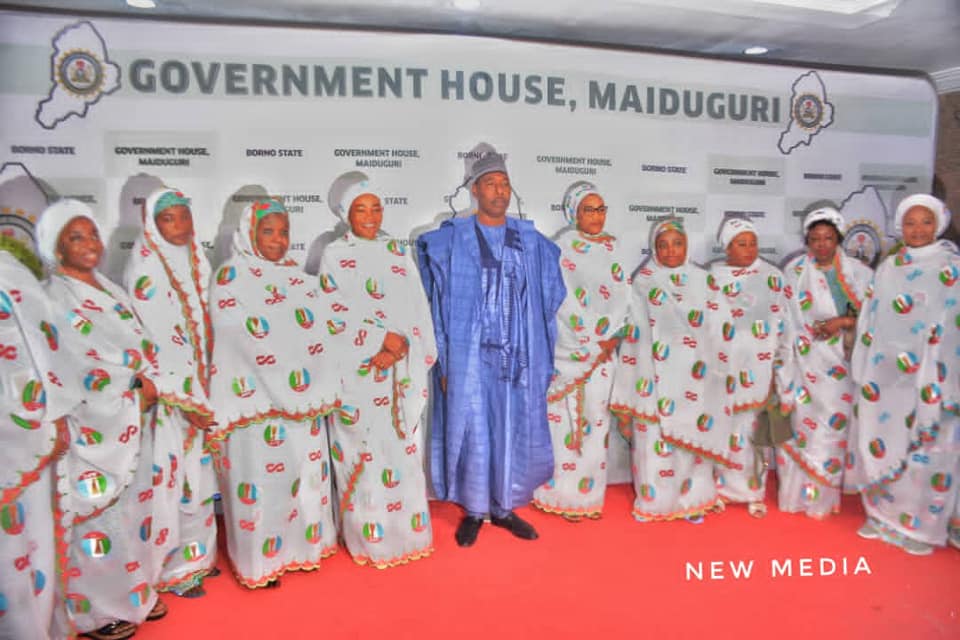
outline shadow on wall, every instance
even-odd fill
[[[19,211],[34,223],[49,203],[57,199],[57,195],[51,186],[33,177],[22,163],[5,163],[0,169],[0,206],[4,214],[13,213]]]
[[[319,272],[323,254],[327,246],[347,232],[351,228],[346,222],[338,221],[333,229],[327,230],[316,237],[308,248],[307,256],[303,265],[303,269],[307,274],[316,276]]]
[[[475,179],[474,172],[474,165],[482,157],[488,154],[495,154],[500,155],[492,145],[486,142],[480,142],[464,155],[464,180],[448,194],[444,196],[444,201],[447,205],[448,209],[436,213],[432,222],[415,227],[411,231],[409,237],[415,249],[417,239],[421,234],[438,228],[447,219],[469,217],[476,212],[478,203],[471,189]],[[511,184],[512,190],[512,199],[516,204],[516,214],[508,211],[508,215],[514,215],[523,219],[522,208],[522,201],[515,184]]]
[[[950,223],[944,233],[942,238],[950,241],[956,244],[960,245],[960,215],[951,215]],[[934,175],[932,186],[931,194],[945,203],[948,203],[950,195],[943,180],[938,175]]]
[[[350,226],[346,219],[346,214],[340,212],[340,204],[349,209],[349,204],[344,204],[340,201],[345,197],[345,193],[353,183],[360,183],[371,187],[374,193],[379,196],[375,186],[369,184],[369,177],[365,172],[353,170],[343,173],[332,182],[327,194],[327,205],[332,217],[336,222],[333,228],[323,232],[314,239],[309,246],[303,268],[306,273],[312,275],[318,275],[322,262],[322,258],[327,246],[350,230]]]
[[[415,250],[417,238],[424,233],[437,229],[445,221],[454,218],[465,218],[473,215],[477,207],[476,199],[472,195],[469,186],[461,185],[452,193],[444,196],[444,201],[448,203],[449,209],[437,212],[431,222],[411,228],[409,238]]]
[[[120,191],[118,203],[118,221],[116,227],[106,242],[107,249],[105,262],[100,270],[115,283],[122,283],[124,269],[129,259],[130,252],[137,238],[141,235],[143,208],[147,197],[155,191],[165,186],[160,178],[151,174],[142,173],[129,177]]]
[[[22,163],[5,163],[0,169],[0,225],[3,229],[5,248],[38,275],[43,272],[39,258],[36,254],[36,241],[34,227],[41,214],[49,203],[57,199],[55,192],[50,186],[34,178]]]
[[[234,192],[224,204],[221,219],[214,242],[213,255],[208,257],[214,271],[229,258],[232,252],[232,244],[233,234],[238,228],[240,218],[245,208],[253,201],[267,198],[271,196],[264,186],[249,184],[241,187]]]

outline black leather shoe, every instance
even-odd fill
[[[495,526],[501,527],[506,529],[516,537],[526,540],[534,540],[539,537],[534,527],[511,511],[506,516],[500,517],[491,515],[491,523]]]
[[[469,516],[465,516],[461,521],[456,531],[455,536],[457,544],[461,547],[468,547],[473,545],[477,539],[478,533],[483,523],[483,519],[478,517]]]

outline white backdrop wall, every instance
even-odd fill
[[[347,170],[362,169],[370,175],[386,202],[385,229],[402,238],[435,226],[440,217],[472,207],[465,189],[451,201],[477,143],[485,140],[505,155],[522,210],[548,236],[564,225],[559,205],[567,185],[580,178],[596,182],[609,204],[608,230],[619,236],[640,263],[651,221],[673,212],[686,218],[693,258],[703,263],[719,255],[713,236],[724,215],[751,215],[759,227],[763,256],[775,262],[801,246],[799,219],[814,202],[827,199],[842,206],[852,227],[848,247],[870,254],[886,241],[895,204],[907,194],[929,189],[934,155],[936,95],[927,79],[732,62],[471,37],[168,23],[0,12],[0,203],[4,214],[38,215],[38,190],[91,202],[109,237],[107,273],[118,275],[139,223],[139,201],[161,181],[192,196],[197,230],[216,263],[238,214],[251,196],[266,193],[284,198],[292,214],[293,255],[303,260],[313,239],[337,224],[326,200],[331,181]]]

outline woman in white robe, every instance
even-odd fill
[[[791,261],[784,269],[786,290],[792,294],[789,305],[791,324],[795,332],[796,404],[791,420],[795,437],[780,446],[777,461],[779,510],[802,513],[814,518],[823,518],[839,512],[841,492],[851,471],[853,452],[848,450],[855,388],[844,346],[845,336],[849,345],[872,272],[859,261],[846,255],[840,245],[843,217],[834,208],[824,207],[810,212],[804,219],[803,228],[808,251]]]
[[[726,253],[726,260],[711,264],[710,272],[733,310],[735,333],[730,351],[727,391],[732,401],[732,438],[741,444],[731,455],[741,468],[717,467],[717,478],[720,496],[727,502],[748,503],[748,513],[759,518],[766,514],[765,496],[766,492],[767,465],[774,452],[754,444],[759,414],[763,411],[787,414],[792,410],[794,402],[792,339],[787,293],[782,272],[774,266],[760,259],[756,229],[749,220],[729,217],[721,226],[718,238]]]
[[[194,236],[190,200],[176,189],[162,188],[151,194],[144,205],[142,233],[135,243],[124,273],[124,287],[129,294],[135,310],[158,345],[159,374],[167,379],[159,399],[164,418],[181,434],[182,450],[180,473],[179,536],[156,589],[190,597],[203,596],[202,579],[212,570],[216,557],[216,524],[213,508],[213,497],[217,490],[212,458],[205,448],[205,431],[213,418],[207,397],[209,386],[209,364],[212,345],[212,330],[207,305],[207,288],[210,277],[210,267]]]
[[[333,312],[331,319],[351,342],[338,365],[344,382],[340,395],[344,409],[329,417],[334,470],[336,474],[341,535],[355,563],[384,569],[424,557],[432,553],[432,532],[423,462],[424,426],[420,420],[426,404],[430,369],[437,356],[430,310],[409,245],[381,234],[382,202],[365,174],[353,171],[335,180],[329,200],[335,213],[350,223],[350,230],[326,247],[321,257],[320,286],[325,303]]]
[[[860,389],[856,414],[857,438],[852,447],[864,482],[860,487],[867,520],[857,533],[864,538],[879,538],[914,555],[928,555],[948,541],[960,547],[957,513],[960,463],[960,257],[936,239],[950,223],[943,203],[930,195],[918,194],[905,198],[896,209],[895,229],[905,245],[878,267],[857,325],[859,337],[853,356],[853,376]]]
[[[680,218],[670,218],[654,225],[651,230],[652,263],[640,269],[632,282],[636,296],[645,300],[651,328],[650,334],[655,381],[643,376],[634,383],[638,394],[656,398],[656,413],[651,422],[636,421],[632,436],[634,486],[637,494],[633,515],[640,522],[683,518],[698,524],[709,511],[722,509],[714,478],[714,465],[737,466],[733,455],[742,444],[731,439],[728,398],[725,388],[733,327],[730,309],[707,272],[688,261],[686,235]]]
[[[266,198],[253,202],[245,208],[233,238],[232,256],[215,274],[210,293],[210,310],[215,339],[213,354],[210,398],[218,423],[210,435],[220,468],[228,554],[237,580],[248,589],[279,585],[279,576],[288,571],[318,569],[322,559],[336,552],[328,440],[323,418],[332,408],[340,377],[328,358],[336,329],[323,321],[320,301],[313,283],[286,254],[290,242],[288,213],[278,201]]]
[[[68,445],[64,416],[78,402],[79,394],[60,369],[59,329],[54,322],[46,295],[33,273],[7,250],[0,250],[0,412],[0,567],[0,638],[46,638],[57,635],[52,628],[55,603],[62,608],[62,591],[55,597],[60,581],[56,570],[58,557],[54,518],[53,463]]]
[[[596,187],[592,183],[580,181],[571,185],[564,197],[563,208],[568,226],[553,239],[561,248],[561,265],[568,294],[558,312],[558,335],[554,359],[556,372],[548,391],[548,412],[554,456],[554,475],[547,483],[536,489],[532,504],[544,511],[558,514],[571,521],[601,517],[607,480],[607,448],[611,418],[608,405],[617,362],[611,359],[627,322],[629,295],[629,278],[617,248],[617,239],[604,231],[607,207]]]
[[[162,380],[157,373],[156,346],[150,339],[125,292],[97,271],[104,248],[91,210],[81,202],[62,200],[47,208],[37,224],[39,252],[52,271],[46,288],[60,333],[63,372],[85,390],[83,401],[67,417],[71,443],[66,455],[57,462],[57,489],[60,494],[60,519],[70,541],[66,588],[67,612],[77,632],[96,638],[130,637],[139,623],[164,616],[167,610],[154,591],[165,559],[178,535],[176,510],[180,446],[177,431],[153,410]]]

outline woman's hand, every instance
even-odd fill
[[[219,424],[214,420],[212,415],[206,415],[191,411],[183,411],[183,414],[187,422],[194,428],[202,430],[208,430],[213,426]]]
[[[388,332],[384,338],[380,351],[371,358],[371,364],[381,370],[385,370],[391,367],[398,361],[406,357],[409,349],[409,345],[406,339],[402,335],[392,332]]]
[[[601,349],[601,354],[599,358],[599,362],[609,362],[613,353],[619,344],[619,339],[615,337],[597,342]]]
[[[64,455],[70,447],[70,436],[67,422],[65,417],[61,417],[54,421],[56,428],[56,439],[54,448],[52,454],[53,458],[58,458]]]
[[[141,412],[146,412],[153,408],[156,404],[158,397],[158,393],[156,387],[151,379],[138,373],[137,379],[141,382],[140,395],[140,406]]]
[[[816,321],[813,326],[813,334],[816,339],[821,340],[825,340],[830,339],[839,334],[840,331],[847,329],[854,329],[856,325],[856,318],[845,316],[839,316],[825,320]]]

